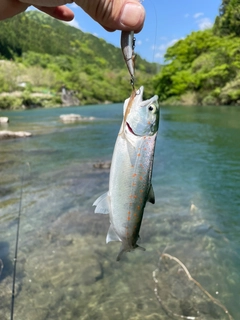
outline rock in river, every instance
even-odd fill
[[[4,123],[8,123],[9,122],[9,118],[7,117],[0,117],[0,124]]]
[[[92,117],[84,117],[78,114],[67,114],[65,115],[60,115],[60,119],[64,122],[75,122],[80,121],[93,120],[96,118]]]
[[[32,136],[32,133],[28,132],[20,131],[16,132],[7,130],[3,130],[1,131],[0,132],[0,139],[17,138],[28,137]]]

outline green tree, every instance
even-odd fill
[[[240,0],[223,0],[220,9],[220,15],[216,18],[214,26],[214,33],[221,36],[232,35],[240,36]]]

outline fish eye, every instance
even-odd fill
[[[154,106],[152,105],[151,104],[148,108],[149,111],[153,111],[154,110]]]

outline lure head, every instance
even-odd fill
[[[128,130],[129,131],[136,136],[151,136],[155,134],[158,130],[159,122],[159,113],[158,96],[156,95],[150,99],[143,101],[143,94],[144,88],[142,85],[139,90],[136,91],[135,96],[130,107],[130,110],[128,111],[128,104],[129,98],[125,103],[125,112],[129,112],[128,113],[125,118],[125,124]]]

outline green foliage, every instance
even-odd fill
[[[0,94],[0,110],[3,109],[3,110],[10,109],[19,109],[19,107],[29,108],[44,107],[49,107],[60,106],[61,104],[61,99],[60,95],[38,94],[32,94],[28,91],[21,92],[23,93],[18,92],[18,93],[14,95],[10,94]]]
[[[0,22],[0,55],[8,59],[18,57],[23,57],[24,62],[30,65],[38,64],[44,67],[49,63],[49,59],[55,58],[55,63],[61,64],[61,69],[71,67],[71,58],[77,59],[82,65],[93,64],[99,68],[122,69],[124,65],[121,50],[103,40],[96,37],[91,34],[85,33],[69,25],[36,11],[31,11],[16,16],[13,18]],[[152,64],[138,56],[137,62],[148,74],[153,74],[156,70]],[[59,61],[58,56],[63,56]],[[36,59],[40,58],[39,63]]]
[[[79,30],[39,12],[31,11],[17,16],[11,19],[0,22],[0,56],[7,60],[7,69],[0,64],[0,93],[25,89],[25,92],[31,93],[45,91],[59,94],[63,85],[69,90],[73,91],[82,104],[98,103],[106,101],[119,102],[125,100],[130,94],[131,90],[128,73],[122,55],[121,50],[103,40]],[[144,85],[146,94],[148,98],[153,95],[153,87],[152,78],[157,69],[157,65],[150,63],[138,56],[137,60],[136,85]],[[23,102],[24,105],[47,105],[39,101],[33,101],[30,94]],[[25,87],[19,87],[22,83]]]
[[[21,107],[21,99],[15,97],[9,96],[1,96],[0,94],[0,109],[14,109],[20,105]]]
[[[214,96],[210,95],[205,96],[202,100],[202,105],[207,105],[212,106],[210,105],[215,105],[217,104],[217,100]]]
[[[167,64],[163,66],[159,74],[154,77],[154,86],[159,96],[161,101],[172,99],[173,102],[178,100],[187,93],[192,92],[196,94],[196,100],[201,104],[224,104],[235,103],[239,101],[240,83],[237,79],[240,72],[240,39],[232,35],[221,37],[215,34],[213,30],[209,29],[204,31],[193,32],[183,40],[180,40],[167,50],[165,58]],[[230,4],[232,4],[232,0],[223,2],[222,11],[223,16],[228,12]],[[233,87],[227,84],[233,83],[238,87],[233,89]]]
[[[239,36],[240,34],[240,0],[223,0],[222,4],[220,8],[220,16],[218,17],[217,18],[215,22],[214,29],[215,34],[222,36],[231,35]]]

